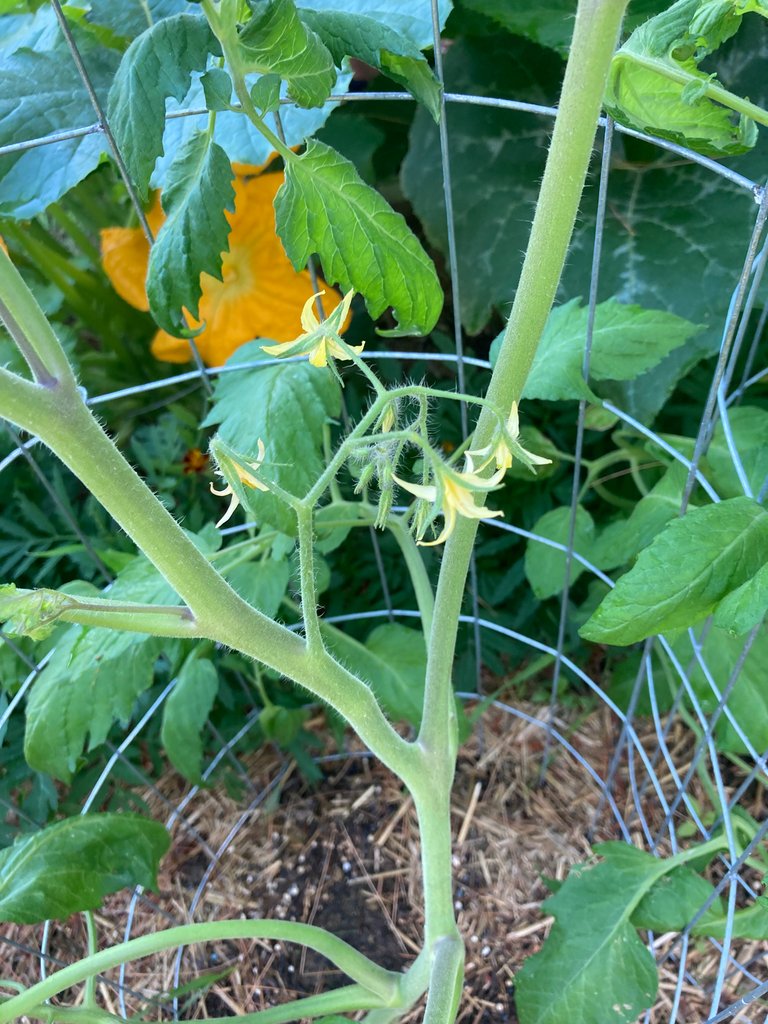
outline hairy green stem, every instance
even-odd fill
[[[313,530],[314,510],[312,506],[302,504],[296,508],[298,526],[301,599],[306,638],[309,650],[322,649],[323,645],[317,608],[317,592],[314,562],[314,534]]]
[[[381,968],[344,941],[317,927],[294,922],[251,920],[236,920],[185,925],[149,934],[100,951],[60,970],[16,996],[0,1004],[0,1024],[10,1024],[36,1006],[95,975],[129,962],[179,946],[200,942],[246,939],[265,939],[293,942],[309,948],[327,958],[378,1000],[377,1005],[391,1005],[397,1002],[402,976]]]
[[[588,169],[606,79],[627,0],[579,0],[574,35],[545,172],[520,279],[487,396],[492,406],[508,414],[514,401],[519,401],[556,293],[573,230]],[[471,553],[478,525],[477,520],[460,517],[445,549],[438,586],[429,655],[424,717],[419,742],[433,755],[440,757],[452,705],[451,678],[457,628]],[[490,443],[495,417],[485,408],[479,418],[474,444],[478,449]]]
[[[491,442],[498,409],[506,418],[514,402],[519,401],[556,293],[571,238],[588,169],[606,81],[627,0],[579,0],[574,35],[543,181],[517,291],[487,395],[490,406],[482,409],[473,443],[478,450]],[[452,778],[455,765],[455,746],[446,742],[455,713],[452,677],[457,632],[470,560],[478,525],[475,520],[461,517],[446,545],[439,578],[429,645],[423,721],[418,740],[433,779]],[[436,812],[425,807],[420,817],[427,923],[453,918],[451,887],[443,877],[451,870],[449,849],[434,820]],[[447,993],[435,993],[428,1024],[450,1024],[456,1015]]]

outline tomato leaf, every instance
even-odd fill
[[[727,92],[719,87],[714,76],[700,70],[699,64],[739,30],[742,15],[752,11],[768,18],[768,7],[760,0],[713,2],[709,0],[679,0],[667,10],[660,13],[636,29],[613,58],[605,98],[606,110],[620,122],[643,132],[669,139],[707,155],[717,157],[742,153],[754,147],[757,140],[757,129],[754,121],[733,109]],[[731,97],[738,107],[739,97]]]
[[[402,216],[393,210],[380,194],[363,182],[353,164],[322,143],[310,139],[304,155],[286,162],[285,181],[275,200],[277,231],[296,270],[303,269],[312,253],[317,252],[322,260],[324,276],[329,283],[339,283],[345,292],[352,288],[362,293],[371,316],[376,319],[390,305],[400,323],[396,334],[426,334],[434,326],[442,308],[443,294],[434,266]]]
[[[440,84],[419,48],[406,36],[387,25],[365,15],[338,11],[319,11],[303,10],[300,15],[302,20],[316,32],[330,52],[336,65],[340,67],[345,57],[354,57],[365,62],[404,87],[429,110],[435,120],[439,120],[441,91]]]
[[[192,657],[186,661],[179,674],[176,685],[164,705],[161,732],[161,740],[171,764],[192,784],[200,784],[203,752],[201,731],[214,704],[218,689],[218,675],[213,663],[205,659]]]
[[[163,134],[165,126],[165,104],[169,97],[181,102],[190,88],[192,72],[205,70],[209,54],[218,52],[218,44],[203,15],[182,13],[160,20],[135,39],[124,54],[109,93],[108,116],[113,133],[131,176],[142,198],[147,199],[149,182],[156,161],[163,153]]]
[[[723,598],[749,580],[768,560],[768,512],[753,500],[742,497],[691,510],[685,517],[673,520],[640,554],[633,568],[622,577],[580,631],[582,638],[603,643],[626,645],[666,630],[694,625],[713,612]]]
[[[267,4],[250,1],[252,16],[239,34],[240,56],[247,71],[264,74],[275,73],[288,82],[288,95],[303,107],[318,107],[323,105],[331,93],[336,77],[333,58],[317,34],[300,19],[292,0],[270,0]]]
[[[0,921],[34,924],[49,919],[63,919],[76,912],[97,909],[105,896],[125,887],[141,886],[156,890],[158,864],[170,846],[169,835],[160,823],[130,814],[92,814],[69,818],[20,839],[12,846],[0,851]]]
[[[190,333],[183,319],[183,309],[197,319],[202,291],[200,277],[203,272],[221,280],[222,254],[227,248],[230,228],[224,211],[234,212],[233,172],[227,154],[203,132],[197,132],[184,144],[171,166],[162,196],[163,208],[167,216],[150,251],[147,281],[147,293],[151,312],[159,326],[171,334],[182,337]]]

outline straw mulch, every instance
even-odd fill
[[[418,835],[412,803],[395,778],[370,759],[356,755],[327,765],[322,783],[311,787],[278,752],[264,748],[242,763],[251,785],[238,801],[218,786],[202,793],[187,807],[185,828],[176,823],[172,850],[163,864],[159,892],[137,901],[131,935],[135,936],[176,923],[242,917],[274,917],[304,921],[330,929],[385,966],[403,970],[418,951],[422,926]],[[485,714],[482,732],[471,739],[460,755],[453,804],[456,911],[467,952],[465,991],[459,1018],[461,1024],[501,1024],[516,1021],[513,998],[515,971],[542,944],[552,921],[540,910],[548,891],[541,876],[565,879],[571,866],[590,857],[589,841],[621,838],[611,816],[605,811],[595,827],[594,816],[599,796],[596,784],[565,750],[555,747],[544,785],[538,785],[545,735],[540,728],[494,709]],[[128,1010],[143,1010],[146,1020],[170,1020],[167,992],[204,977],[205,987],[179,994],[179,1017],[194,1020],[245,1014],[344,983],[341,975],[315,954],[276,942],[246,941],[197,946],[184,952],[177,981],[175,951],[127,965]],[[603,778],[619,737],[616,721],[606,710],[581,716],[565,711],[555,723]],[[709,943],[692,944],[681,1006],[684,1021],[704,1021],[709,1013],[708,999],[692,980],[711,983],[717,971],[717,954]],[[123,892],[111,898],[97,918],[103,944],[122,941],[130,898]],[[66,962],[85,945],[80,920],[53,928],[50,953]],[[36,977],[37,965],[30,955],[11,947],[4,952],[0,975],[28,983]],[[653,1024],[667,1022],[678,974],[673,961],[661,968],[659,999],[650,1017]],[[683,772],[694,742],[681,726],[668,737],[679,769]],[[620,810],[629,816],[631,801],[625,759],[616,776]],[[176,803],[186,791],[179,777],[169,773],[158,786],[164,797]],[[14,942],[34,948],[40,932],[13,926],[7,934]],[[116,989],[102,979],[97,987],[103,1007],[118,1013]],[[645,812],[651,827],[663,821],[652,787],[648,787]],[[744,964],[761,951],[756,943],[734,943],[733,956]],[[160,821],[167,817],[167,806],[150,793],[145,797]],[[209,853],[220,851],[237,823],[239,827],[208,877]],[[750,813],[764,815],[763,790],[755,788]],[[755,1006],[731,1020],[758,1021],[766,1011]],[[738,976],[726,988],[723,1006],[739,997]],[[657,953],[671,946],[674,934],[657,938]],[[547,710],[531,704],[524,710],[542,720]],[[694,783],[691,794],[705,806],[707,797]],[[646,748],[654,750],[652,727],[647,727]],[[762,980],[766,968],[753,965],[752,972]],[[664,788],[673,793],[672,780],[661,776]],[[200,898],[192,916],[189,909],[194,897]],[[407,1019],[419,1021],[422,1006]],[[633,841],[644,846],[639,827]],[[262,792],[271,782],[274,787],[265,799]],[[260,804],[243,816],[250,801]]]

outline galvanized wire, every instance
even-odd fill
[[[476,569],[469,578],[473,612],[461,619],[474,633],[478,685],[481,677],[483,633],[497,633],[523,650],[548,654],[554,658],[552,697],[547,719],[539,719],[505,701],[494,701],[494,707],[543,731],[546,760],[553,749],[573,759],[592,786],[594,797],[593,830],[607,812],[617,834],[627,842],[636,841],[638,825],[647,849],[658,856],[680,849],[679,824],[687,818],[705,840],[722,826],[727,836],[727,851],[720,859],[722,874],[709,898],[658,960],[678,971],[669,1022],[679,1021],[684,985],[708,991],[710,1002],[709,1024],[730,1020],[768,994],[768,985],[754,969],[767,967],[762,954],[742,964],[731,950],[732,922],[740,890],[753,900],[757,894],[743,871],[768,831],[768,821],[761,824],[751,842],[741,850],[733,833],[732,816],[756,779],[768,784],[768,752],[756,750],[728,704],[758,631],[750,632],[726,679],[715,679],[702,646],[710,626],[689,633],[693,653],[687,666],[665,637],[650,638],[644,645],[626,711],[622,711],[600,685],[564,651],[571,572],[575,564],[609,587],[615,581],[575,547],[575,528],[586,403],[581,402],[573,440],[575,459],[567,543],[561,544],[510,523],[489,520],[481,526],[485,535],[506,533],[565,553],[564,581],[556,641],[553,646],[480,615]],[[688,470],[682,513],[697,486],[715,503],[721,499],[707,474],[703,458],[718,419],[736,476],[745,495],[755,496],[731,427],[731,411],[768,373],[759,363],[768,314],[763,278],[766,260],[765,225],[768,218],[768,194],[761,184],[683,147],[616,125],[615,130],[655,145],[701,167],[723,181],[751,194],[759,206],[740,277],[735,280],[722,340],[692,459],[611,401],[602,407]],[[257,709],[228,737],[212,731],[216,751],[202,772],[204,782],[212,779],[225,758],[250,790],[249,804],[222,843],[213,849],[194,827],[194,808],[202,788],[193,785],[175,804],[161,794],[152,778],[127,756],[160,713],[177,682],[173,679],[157,694],[116,747],[107,745],[108,756],[80,811],[92,810],[119,763],[168,810],[167,829],[183,828],[208,863],[183,917],[191,920],[213,874],[251,815],[283,777],[278,774],[266,788],[258,788],[237,759],[235,749],[259,723]],[[450,106],[478,105],[551,119],[556,108],[510,99],[445,92],[440,132],[441,182],[447,218],[448,259],[451,276],[455,353],[448,355],[418,351],[367,350],[369,360],[417,360],[455,365],[458,385],[463,392],[466,367],[489,370],[488,362],[465,354],[460,317],[460,282],[450,166]],[[554,724],[558,684],[563,672],[579,684],[616,720],[618,736],[607,770],[595,764]],[[98,122],[0,147],[0,157],[99,133],[103,134],[150,244],[153,240],[144,213],[58,0],[50,0],[95,110]],[[157,395],[159,407],[173,400],[178,386],[199,386],[206,397],[217,375],[271,364],[206,368],[192,344],[197,369],[87,398],[93,408],[138,395]],[[698,979],[690,965],[692,928],[723,893],[728,909],[724,940],[707,939],[718,960],[716,978]],[[607,214],[613,122],[605,119],[588,313],[589,319],[584,375],[589,371],[589,342],[598,299],[600,243]],[[714,730],[725,721],[744,746],[748,771],[730,794],[725,784]],[[416,608],[393,608],[381,553],[374,550],[386,606],[327,618],[332,623],[420,618]],[[698,735],[687,764],[678,764],[669,743],[674,724],[683,716],[691,716]],[[0,729],[21,712],[24,700],[53,652],[31,668],[0,717]],[[705,822],[689,792],[692,781],[703,772],[714,790],[717,813],[713,822]],[[657,678],[662,654],[678,682],[670,711],[661,714]],[[333,103],[414,102],[409,93],[367,92],[333,96]],[[16,448],[0,461],[0,473],[22,457],[34,466],[41,450],[34,440],[15,440]],[[653,742],[638,728],[637,707],[642,692],[648,695],[654,729]],[[128,1017],[127,998],[151,998],[126,987],[123,967],[117,982],[104,979],[117,990],[121,1015]],[[695,669],[713,693],[712,710],[707,712],[691,679]],[[129,900],[125,939],[133,934],[137,904],[149,899],[138,889]],[[724,986],[738,979],[747,990],[729,1005],[722,1006]],[[60,963],[47,952],[45,932],[40,950],[25,949],[41,966]],[[80,525],[70,524],[101,572],[105,569]],[[618,800],[617,779],[620,767],[625,764],[630,796]],[[443,82],[439,30],[435,21],[435,67]],[[761,297],[764,305],[751,339],[747,336]],[[178,950],[174,980],[181,982],[183,950]],[[169,113],[169,118],[199,115],[206,111],[192,110]],[[48,490],[64,515],[69,513],[54,488]],[[662,771],[675,783],[672,792],[662,784]],[[757,500],[765,500],[768,479],[757,490]],[[466,407],[461,408],[464,436],[469,428]],[[35,824],[22,808],[12,808],[30,824]],[[10,947],[25,948],[8,937],[0,936]],[[249,527],[243,526],[222,531],[229,536]],[[177,1016],[178,1001],[165,1002]],[[648,810],[651,803],[657,808],[652,824]],[[655,951],[656,937],[648,935],[649,948]],[[155,911],[173,920],[164,909]],[[478,695],[462,693],[470,701]]]

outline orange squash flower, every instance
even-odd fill
[[[284,179],[282,172],[259,175],[261,168],[235,164],[235,212],[225,214],[230,224],[229,251],[223,255],[222,282],[205,273],[201,275],[200,321],[189,318],[190,326],[197,328],[203,321],[206,327],[194,340],[202,358],[208,366],[220,366],[242,344],[256,338],[266,338],[278,342],[294,341],[297,312],[315,292],[309,271],[294,271],[275,232],[273,200]],[[131,305],[143,312],[149,309],[145,285],[150,246],[140,228],[110,227],[101,231],[101,250],[103,267],[117,293]],[[176,338],[161,330],[156,333],[151,345],[152,354],[160,360],[175,363],[187,362],[192,356],[187,340]],[[150,227],[156,235],[165,219],[158,193],[146,216]],[[330,289],[326,305],[328,314],[341,302],[341,295]],[[320,278],[318,287],[327,287]]]

